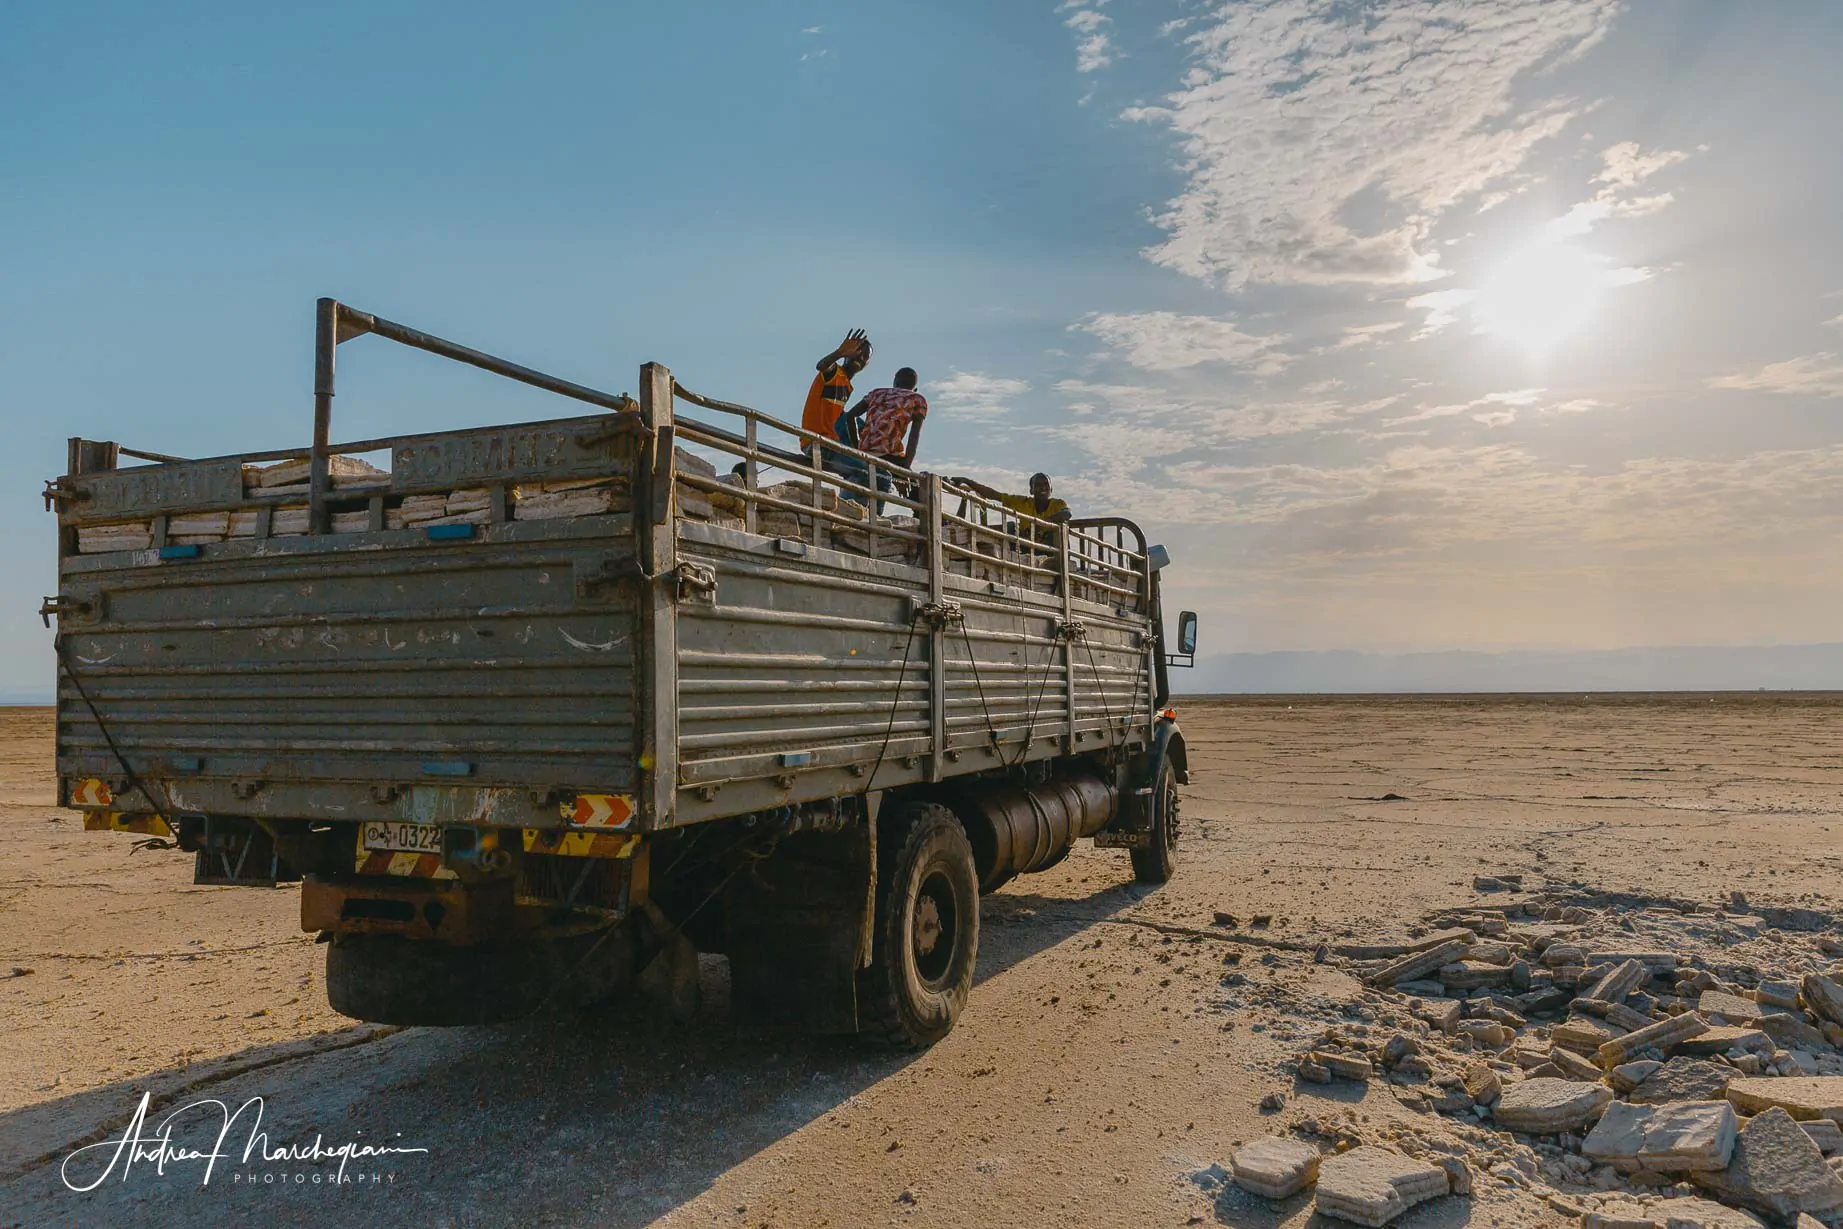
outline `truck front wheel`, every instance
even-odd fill
[[[1149,842],[1145,848],[1132,850],[1130,854],[1135,880],[1145,883],[1163,883],[1169,880],[1175,868],[1175,856],[1179,827],[1177,782],[1174,767],[1168,757],[1160,760],[1151,788],[1151,813],[1149,825]]]
[[[933,803],[906,803],[899,807],[882,831],[872,964],[859,975],[860,1029],[898,1045],[917,1047],[933,1044],[949,1032],[970,995],[977,957],[979,918],[977,875],[972,848],[959,821],[950,809]]]

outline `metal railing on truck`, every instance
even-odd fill
[[[737,461],[742,473],[713,477],[681,471],[678,482],[741,504],[738,528],[765,533],[763,512],[782,514],[776,530],[791,516],[798,533],[782,534],[821,547],[838,547],[874,558],[899,558],[925,568],[932,565],[932,526],[938,526],[941,565],[946,573],[971,576],[1026,591],[1061,594],[1114,607],[1122,614],[1147,614],[1149,598],[1146,543],[1136,524],[1118,517],[1076,518],[1064,526],[1013,509],[925,472],[918,472],[803,429],[748,406],[699,395],[674,380],[674,395],[692,404],[741,419],[740,433],[684,418],[675,419],[680,439]],[[826,466],[827,454],[854,460],[869,477],[861,483]],[[776,472],[792,480],[764,487],[763,477]],[[902,508],[911,515],[880,516],[880,505]],[[785,442],[780,446],[763,439],[769,433]]]

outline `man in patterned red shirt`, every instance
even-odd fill
[[[918,376],[913,368],[903,367],[895,375],[892,387],[876,389],[864,397],[840,419],[840,437],[851,438],[854,431],[859,450],[883,458],[891,467],[912,468],[928,407],[925,397],[917,391]],[[885,493],[892,488],[889,472],[879,467],[876,487]]]
[[[922,425],[928,411],[926,398],[917,391],[918,377],[914,369],[905,367],[896,372],[893,387],[875,389],[854,405],[847,415],[858,428],[858,447],[907,468],[911,467],[918,448]]]

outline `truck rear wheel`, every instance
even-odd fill
[[[1146,883],[1163,883],[1169,880],[1175,868],[1175,854],[1179,831],[1178,797],[1175,771],[1170,759],[1163,758],[1155,775],[1151,791],[1150,841],[1147,848],[1130,850],[1131,861],[1136,881]]]
[[[860,1030],[901,1046],[919,1047],[933,1044],[949,1032],[970,995],[977,955],[979,920],[977,875],[972,848],[958,819],[947,807],[931,803],[903,803],[882,832],[872,964],[859,975]]]

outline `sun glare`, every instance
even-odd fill
[[[1545,352],[1577,332],[1594,317],[1605,289],[1643,277],[1642,271],[1614,268],[1603,258],[1561,241],[1545,240],[1526,247],[1494,269],[1481,286],[1475,307],[1482,330],[1507,338],[1533,352]]]

